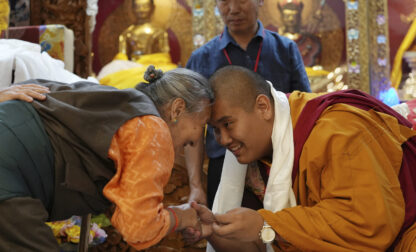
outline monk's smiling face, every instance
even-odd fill
[[[235,104],[228,99],[224,99],[220,93],[216,94],[216,100],[213,106],[210,123],[213,126],[217,142],[224,146],[235,155],[238,161],[245,164],[255,161],[264,157],[271,156],[272,150],[272,144],[271,140],[272,126],[273,119],[270,101],[265,95],[259,95],[254,105],[253,109],[248,111],[242,107]]]

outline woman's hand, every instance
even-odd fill
[[[4,88],[0,89],[0,102],[16,99],[28,102],[32,102],[34,98],[35,99],[42,100],[46,99],[45,93],[49,93],[49,89],[46,87],[35,84],[24,84],[22,85],[14,85]]]
[[[200,229],[196,229],[192,227],[189,227],[185,229],[182,233],[184,240],[189,244],[195,243],[196,242],[202,239],[207,238],[211,236],[213,232],[212,228],[212,224],[216,221],[214,215],[206,206],[195,203],[197,202],[192,202],[191,205],[196,211],[200,219],[201,228]]]

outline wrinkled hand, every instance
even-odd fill
[[[176,229],[176,231],[180,232],[181,231],[188,227],[191,227],[197,230],[201,229],[199,221],[199,218],[195,209],[191,207],[189,203],[188,203],[176,206],[170,206],[175,212],[177,216],[178,220],[178,225]]]
[[[25,84],[23,85],[14,85],[4,88],[0,89],[0,102],[16,99],[28,102],[32,102],[34,98],[35,99],[42,100],[46,99],[46,97],[44,94],[49,92],[49,89],[46,87],[34,84]]]
[[[190,192],[188,202],[195,202],[199,204],[206,205],[207,205],[207,197],[205,192],[202,188],[201,186],[194,186],[196,187],[190,186]]]
[[[245,208],[237,208],[229,211],[225,214],[219,214],[215,215],[216,222],[212,225],[213,231],[215,234],[223,238],[241,241],[244,242],[251,242],[259,240],[259,233],[262,228],[264,221],[261,215],[256,211],[251,209]]]
[[[200,240],[211,236],[213,232],[212,228],[212,224],[215,222],[215,218],[213,213],[206,206],[195,203],[197,202],[192,202],[191,205],[196,211],[200,219],[200,228],[199,230],[191,227],[186,228],[182,233],[183,237],[186,242],[186,243],[191,244],[196,242]]]

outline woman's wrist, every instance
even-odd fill
[[[168,211],[173,211],[172,215],[175,214],[177,220],[176,231],[181,231],[188,227],[199,228],[199,219],[197,213],[195,209],[191,208],[189,204],[182,204],[184,205],[173,206],[169,207]]]
[[[179,224],[179,220],[178,216],[176,212],[173,208],[165,208],[168,210],[170,218],[170,232],[173,232],[178,230]]]

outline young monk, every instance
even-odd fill
[[[288,96],[276,90],[256,73],[241,67],[231,66],[220,69],[210,80],[216,99],[212,112],[210,123],[215,129],[217,139],[227,150],[220,186],[215,199],[213,209],[215,216],[205,207],[193,203],[204,225],[202,237],[206,237],[215,251],[261,251],[267,249],[281,251],[414,251],[416,247],[416,206],[414,202],[416,195],[416,131],[411,130],[411,124],[387,106],[367,94],[354,90],[331,93],[323,95],[294,92]],[[201,234],[189,228],[185,232],[185,237],[190,241],[198,239]]]
[[[45,100],[29,103],[21,101],[7,101],[0,103],[0,223],[0,251],[60,251],[50,228],[43,222],[68,218],[72,215],[102,212],[113,203],[116,207],[111,222],[121,233],[126,241],[137,250],[144,249],[157,243],[167,234],[173,230],[179,231],[188,226],[197,226],[198,222],[195,210],[185,206],[163,208],[163,188],[169,179],[174,160],[174,149],[190,144],[199,139],[210,115],[210,107],[213,96],[205,77],[186,69],[177,69],[164,73],[150,66],[144,78],[150,82],[139,85],[138,89],[118,90],[114,88],[86,82],[78,82],[70,85],[43,80],[29,81],[50,88]],[[0,93],[0,100],[19,98],[30,100],[38,96],[31,92],[48,92],[27,86],[20,88],[9,88]],[[26,94],[21,97],[14,92]]]

